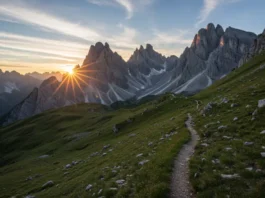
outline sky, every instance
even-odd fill
[[[257,34],[261,33],[265,27],[264,16],[265,4],[265,0],[0,0],[0,68],[4,71],[10,71],[15,70],[21,73],[34,72],[65,71],[77,64],[82,64],[83,60],[87,54],[90,46],[99,41],[104,43],[108,42],[112,50],[118,52],[127,61],[133,52],[140,45],[144,46],[148,43],[152,44],[155,50],[166,56],[175,55],[180,56],[184,49],[191,44],[193,38],[200,28],[206,27],[208,23],[220,24],[224,29],[229,26],[253,32]]]

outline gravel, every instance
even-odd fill
[[[192,118],[190,114],[188,114],[188,120],[185,122],[186,126],[191,134],[191,139],[188,143],[184,145],[178,155],[176,161],[175,159],[173,173],[171,180],[170,193],[170,198],[191,198],[195,197],[193,194],[193,190],[191,185],[189,181],[189,166],[188,161],[194,152],[194,149],[199,139],[199,135],[198,137],[196,130],[192,127]]]

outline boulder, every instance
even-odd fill
[[[221,174],[221,177],[224,179],[233,179],[241,177],[237,174]]]
[[[92,190],[93,185],[89,184],[86,186],[86,191],[90,190],[91,188]]]
[[[43,184],[42,188],[44,189],[49,188],[53,186],[54,186],[54,182],[50,180],[51,181],[49,181],[44,184]]]
[[[265,99],[261,99],[263,100],[259,100],[258,103],[258,107],[261,108],[265,106]]]

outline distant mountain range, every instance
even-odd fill
[[[51,77],[54,76],[60,81],[62,80],[63,74],[60,72],[46,72],[42,73],[36,72],[33,72],[29,73],[24,74],[30,76],[31,76],[42,81]]]
[[[25,97],[31,93],[34,88],[34,87],[38,87],[41,83],[41,81],[30,76],[28,76],[22,75],[15,71],[9,72],[8,71],[4,72],[0,69],[0,116],[3,115],[9,111],[17,104],[21,102]]]
[[[64,75],[61,83],[55,77],[51,77],[43,82],[39,88],[35,88],[29,96],[11,110],[7,115],[2,118],[2,123],[7,124],[28,117],[46,110],[83,102],[88,103],[101,103],[107,105],[111,104],[117,101],[124,101],[132,98],[139,99],[149,95],[156,95],[168,92],[188,94],[193,94],[209,86],[215,81],[223,77],[243,63],[249,56],[253,56],[260,50],[253,50],[254,46],[264,47],[264,33],[258,36],[253,33],[244,31],[229,27],[224,31],[220,25],[215,26],[210,23],[206,28],[200,29],[194,37],[190,47],[187,47],[179,58],[175,56],[166,57],[155,51],[151,45],[147,44],[145,48],[141,46],[136,50],[126,63],[119,54],[112,51],[108,44],[97,43],[91,46],[89,51],[82,65],[76,67],[74,76]]]

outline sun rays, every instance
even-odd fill
[[[64,75],[62,80],[58,86],[53,93],[55,96],[58,92],[62,92],[65,96],[71,96],[75,99],[76,98],[76,94],[85,94],[85,87],[90,86],[92,81],[93,82],[100,83],[102,82],[96,78],[91,75],[94,73],[99,71],[97,70],[89,69],[89,66],[96,63],[97,62],[92,62],[94,63],[87,64],[81,67],[78,65],[74,67],[67,66],[65,69],[66,73]]]

